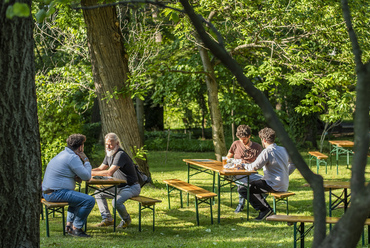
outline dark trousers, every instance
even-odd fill
[[[266,182],[265,180],[258,180],[250,183],[249,191],[250,193],[250,198],[249,196],[250,203],[255,210],[260,211],[264,211],[268,209],[271,209],[270,205],[268,204],[263,195],[269,192],[275,192]],[[246,200],[247,198],[247,188],[245,187],[239,187],[238,190],[239,194],[243,196]]]

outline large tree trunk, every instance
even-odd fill
[[[0,87],[0,155],[1,159],[0,174],[1,181],[0,194],[1,205],[0,210],[0,247],[40,247],[39,224],[41,205],[41,162],[37,113],[36,95],[34,77],[35,73],[34,68],[33,41],[32,33],[33,24],[32,17],[7,19],[5,13],[8,6],[14,4],[15,0],[11,0],[8,4],[1,0],[0,7]],[[19,1],[27,4],[31,7],[31,1]]]
[[[125,151],[133,158],[137,149],[143,147],[143,141],[141,140],[134,106],[127,83],[128,76],[129,72],[128,67],[128,56],[125,50],[115,7],[101,7],[103,8],[84,9],[83,13],[87,29],[88,44],[90,52],[91,60],[96,92],[98,97],[101,113],[103,133],[114,132],[120,137],[122,145]],[[136,161],[141,169],[148,175],[150,175],[147,161],[135,158]],[[98,4],[96,0],[82,0],[82,6],[90,6]]]
[[[136,97],[136,109],[138,124],[139,131],[141,139],[144,143],[144,116],[145,118],[144,111],[144,101],[142,100],[138,97]]]
[[[202,61],[204,69],[207,74],[205,77],[206,85],[207,85],[208,101],[211,116],[212,126],[212,136],[213,142],[215,149],[215,155],[217,160],[221,162],[222,156],[226,155],[227,151],[225,142],[223,124],[222,120],[222,116],[219,108],[218,91],[218,87],[215,76],[213,67],[208,55],[208,51],[204,47],[199,45],[198,48]],[[200,39],[197,40],[200,41]]]

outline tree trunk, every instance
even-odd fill
[[[219,107],[218,94],[218,87],[215,76],[213,67],[209,58],[207,50],[202,46],[198,44],[198,50],[199,50],[205,72],[209,73],[205,76],[206,86],[207,84],[208,102],[209,106],[211,115],[212,127],[212,134],[213,142],[215,149],[215,155],[217,160],[221,162],[222,156],[226,155],[227,151],[225,142],[223,126],[222,117]]]
[[[136,111],[138,123],[138,126],[141,139],[144,143],[144,104],[143,100],[142,100],[138,97],[136,97]]]
[[[120,137],[122,145],[125,151],[133,158],[136,153],[137,149],[142,148],[143,142],[140,137],[139,129],[133,102],[131,96],[127,82],[129,72],[128,67],[128,56],[125,50],[115,7],[101,7],[103,8],[84,9],[83,13],[87,29],[88,44],[90,52],[91,60],[96,92],[99,100],[99,106],[101,111],[102,125],[103,133],[114,132]],[[150,176],[149,168],[144,156],[145,160],[135,159],[142,171]],[[96,0],[82,0],[82,6],[89,6],[98,4]]]
[[[41,159],[37,112],[37,107],[35,85],[35,76],[33,46],[33,21],[31,16],[24,18],[15,17],[11,19],[6,18],[6,10],[9,5],[13,5],[16,1],[12,0],[9,2],[1,1],[0,5],[0,86],[0,114],[1,118],[0,127],[0,155],[1,159],[0,174],[1,181],[0,194],[1,207],[0,212],[0,247],[40,247],[40,238],[39,223],[41,207]],[[19,1],[27,4],[31,7],[31,1]]]

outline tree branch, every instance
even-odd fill
[[[354,57],[355,55],[355,63],[358,71],[359,69],[359,68],[363,66],[363,64],[361,60],[362,54],[362,52],[360,48],[356,34],[353,29],[352,23],[352,19],[349,8],[347,0],[342,0],[342,9],[343,15],[347,28],[347,30],[351,41]]]
[[[325,222],[326,216],[325,199],[322,176],[315,174],[310,170],[292,141],[285,130],[281,122],[275,113],[271,105],[263,93],[254,87],[250,79],[249,79],[244,75],[243,70],[238,64],[228,53],[223,46],[213,41],[207,34],[198,15],[194,13],[194,11],[187,0],[180,0],[186,13],[191,20],[200,37],[213,54],[219,58],[222,62],[231,72],[235,76],[239,83],[244,89],[254,100],[262,110],[267,122],[275,131],[298,169],[303,176],[310,184],[314,191],[314,198],[313,202],[315,222],[315,243],[318,244],[324,240],[326,231],[326,226]]]

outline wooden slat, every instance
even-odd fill
[[[165,183],[171,186],[193,195],[194,195],[198,198],[209,198],[217,196],[217,194],[206,190],[197,186],[193,185],[183,181],[176,179],[167,179],[169,180],[164,180]]]
[[[313,223],[314,221],[314,217],[312,216],[304,216],[284,215],[270,215],[272,216],[268,216],[266,220],[271,221],[285,222],[289,222],[293,223],[296,222],[300,222]],[[326,217],[326,223],[331,224],[336,224],[339,220],[341,218],[337,217]],[[370,225],[370,219],[366,219],[364,225]]]
[[[309,151],[309,154],[318,158],[319,159],[327,159],[328,157],[328,156],[317,151]]]
[[[70,205],[67,203],[69,202],[49,202],[44,199],[41,199],[42,204],[46,205],[48,208],[63,207]]]
[[[295,195],[295,193],[293,192],[269,192],[268,194],[277,198],[283,198]]]
[[[329,143],[333,145],[336,145],[340,147],[352,147],[354,146],[354,142],[346,140],[329,140]]]
[[[157,199],[151,198],[144,196],[139,196],[141,195],[137,196],[130,198],[130,199],[135,201],[140,202],[144,205],[154,205],[155,203],[159,203],[163,201]]]

